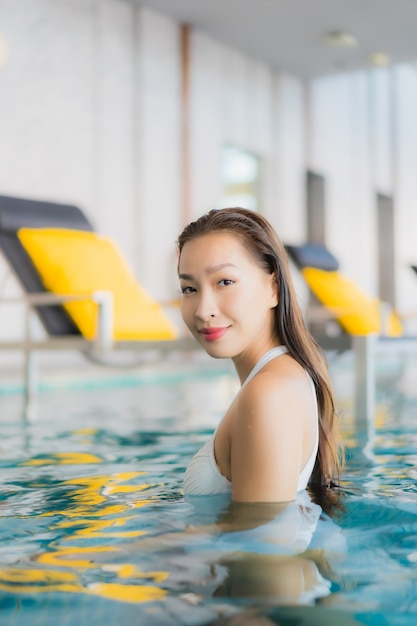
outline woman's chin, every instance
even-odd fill
[[[223,344],[222,346],[220,342],[209,342],[205,340],[200,338],[199,342],[201,346],[202,346],[209,356],[220,359],[231,358],[231,352],[229,348]]]

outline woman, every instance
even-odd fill
[[[184,479],[184,494],[205,495],[229,492],[235,503],[270,502],[289,502],[310,483],[328,485],[337,477],[340,466],[340,447],[332,392],[326,364],[318,347],[306,328],[291,281],[285,249],[267,220],[257,213],[239,207],[211,211],[188,225],[178,239],[179,256],[178,269],[182,294],[182,317],[192,334],[212,357],[232,359],[241,383],[241,389],[212,437],[191,461]]]

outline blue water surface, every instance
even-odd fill
[[[325,494],[303,494],[289,506],[235,511],[225,497],[184,499],[181,491],[183,471],[193,453],[206,441],[237,389],[235,375],[223,368],[199,373],[192,367],[174,376],[154,377],[128,385],[107,384],[93,389],[54,390],[40,395],[36,416],[30,423],[21,418],[21,397],[4,395],[0,399],[0,626],[74,626],[102,624],[254,626],[283,625],[384,625],[413,626],[417,623],[417,388],[417,357],[388,358],[378,361],[378,406],[373,423],[356,422],[352,414],[353,370],[351,354],[330,361],[338,401],[342,431],[347,447],[347,463],[340,487],[330,500]]]

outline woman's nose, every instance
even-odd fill
[[[205,322],[209,319],[216,316],[217,312],[217,304],[214,295],[211,291],[207,290],[200,291],[200,295],[195,313],[196,318],[201,321]]]

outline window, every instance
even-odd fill
[[[220,201],[220,207],[227,207],[238,206],[252,210],[259,210],[260,206],[260,173],[261,167],[260,158],[253,154],[238,147],[230,145],[226,145],[222,147],[221,158],[221,177],[222,191]]]

